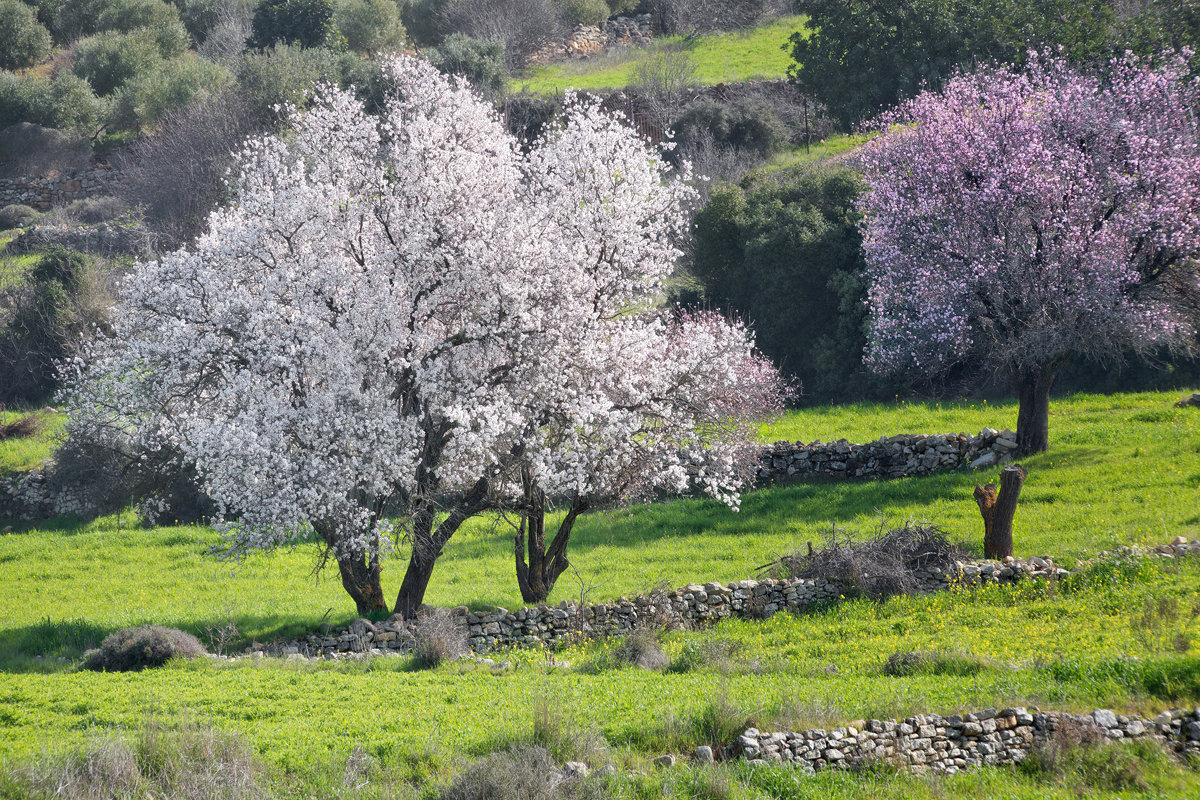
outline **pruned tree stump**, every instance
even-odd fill
[[[1021,489],[1028,473],[1020,464],[1012,464],[1004,468],[1001,473],[999,491],[994,483],[990,483],[985,486],[976,484],[974,495],[984,522],[984,547],[985,557],[999,560],[1013,555],[1013,540],[1012,525]]]

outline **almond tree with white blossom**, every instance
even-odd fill
[[[316,539],[338,566],[343,585],[361,614],[387,609],[381,577],[386,556],[405,539],[410,557],[393,609],[409,618],[417,613],[442,550],[464,521],[494,505],[521,465],[538,464],[538,478],[554,489],[589,469],[595,454],[568,444],[546,459],[547,429],[557,419],[606,431],[606,443],[636,432],[629,407],[645,407],[677,434],[658,456],[675,489],[687,484],[724,497],[736,490],[738,466],[720,448],[742,446],[688,424],[690,395],[674,386],[670,354],[679,331],[656,306],[686,230],[689,189],[628,129],[586,100],[572,102],[566,122],[524,155],[492,110],[459,80],[445,78],[422,60],[399,56],[384,64],[393,92],[381,117],[368,116],[353,95],[327,86],[309,111],[292,114],[289,134],[252,140],[239,155],[231,201],[192,245],[137,268],[124,285],[115,330],[90,355],[72,392],[75,416],[103,420],[151,441],[168,442],[194,463],[205,490],[221,508],[225,553],[235,556]],[[769,369],[751,357],[749,334],[730,324],[727,335],[741,338],[726,371],[706,364],[709,381],[735,377],[739,368]],[[616,396],[595,373],[598,368],[639,374],[641,397]],[[698,484],[684,481],[698,449],[714,451]]]

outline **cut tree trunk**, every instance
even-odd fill
[[[1013,555],[1013,521],[1021,489],[1028,472],[1018,463],[1004,467],[1001,474],[999,493],[994,483],[990,483],[985,486],[977,485],[973,493],[984,521],[984,545],[985,557],[993,559],[1002,559]]]
[[[1013,378],[1019,401],[1017,432],[1018,452],[1023,455],[1033,454],[1048,451],[1049,408],[1050,392],[1058,371],[1058,366],[1051,365],[1023,370]]]

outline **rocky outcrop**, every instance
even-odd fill
[[[841,728],[769,733],[749,728],[726,751],[727,757],[740,757],[755,762],[788,762],[809,773],[830,769],[859,769],[886,765],[916,774],[952,774],[965,769],[1018,762],[1060,732],[1067,741],[1153,739],[1179,754],[1200,755],[1200,709],[1166,710],[1152,719],[1122,715],[1104,708],[1082,715],[1022,708],[985,709],[964,715],[918,715],[901,720],[859,720]]]
[[[655,19],[647,13],[633,17],[617,17],[607,20],[599,26],[578,24],[565,42],[557,42],[543,48],[528,59],[527,66],[544,64],[565,58],[581,59],[595,55],[611,47],[645,46],[651,43],[656,31]]]

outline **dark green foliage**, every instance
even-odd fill
[[[367,55],[398,50],[404,42],[405,34],[398,7],[393,0],[340,0],[335,7],[334,23],[337,30],[345,40],[350,50]]]
[[[233,84],[233,76],[224,68],[191,54],[180,58],[161,62],[157,68],[137,75],[126,82],[117,93],[111,119],[116,126],[123,129],[138,129],[155,124],[171,110],[185,106],[204,96],[219,94]]]
[[[442,12],[450,0],[401,0],[401,18],[407,32],[414,42],[423,47],[430,47],[439,44],[443,35],[440,22]]]
[[[464,76],[483,94],[496,98],[503,93],[507,76],[504,45],[499,42],[486,42],[458,33],[447,36],[441,45],[427,54],[430,61],[443,73]]]
[[[608,0],[556,0],[569,24],[601,25],[613,13]]]
[[[788,130],[770,104],[758,98],[748,98],[732,103],[725,103],[704,97],[688,105],[672,125],[679,147],[685,148],[700,136],[711,135],[714,144],[729,147],[764,158],[777,150],[788,140]]]
[[[57,364],[71,353],[79,340],[97,322],[90,310],[88,262],[81,254],[57,246],[45,250],[31,271],[27,285],[10,291],[0,298],[0,309],[11,309],[0,328],[0,402],[43,402],[57,387]]]
[[[943,675],[968,677],[979,674],[988,668],[987,663],[979,657],[969,653],[933,651],[906,651],[890,654],[882,668],[884,674],[899,677],[908,677],[916,675]]]
[[[256,8],[252,23],[252,33],[248,42],[251,47],[265,49],[277,44],[293,44],[308,48],[321,46],[327,43],[333,30],[333,6],[331,0],[265,0]]]
[[[1134,52],[1146,57],[1154,57],[1164,50],[1188,47],[1194,50],[1200,42],[1200,3],[1195,0],[1145,0],[1139,3],[1131,3],[1128,11],[1120,15],[1117,25],[1117,40],[1124,43]]]
[[[41,62],[50,54],[51,40],[49,31],[39,23],[34,9],[19,0],[0,0],[0,69],[16,69],[25,67]]]
[[[202,656],[207,652],[197,638],[183,631],[156,625],[120,629],[106,637],[99,648],[86,653],[81,667],[92,671],[139,671],[143,669],[162,666],[174,658],[189,658]]]
[[[791,41],[796,64],[791,71],[801,87],[827,106],[830,114],[847,127],[874,115],[926,87],[935,89],[959,67],[990,59],[1010,62],[1023,60],[1028,50],[1061,45],[1074,60],[1107,55],[1113,50],[1112,29],[1115,16],[1107,0],[863,0],[849,4],[843,0],[811,0],[802,7],[810,17],[811,36],[794,35]]]
[[[97,30],[128,32],[144,29],[152,32],[162,55],[169,58],[184,53],[190,41],[176,8],[160,0],[118,0],[105,6],[98,17]]]
[[[158,67],[163,57],[153,33],[145,28],[130,32],[104,32],[85,39],[76,46],[72,65],[74,73],[87,81],[95,93],[101,96],[110,95],[135,76],[144,74]]]
[[[758,346],[787,373],[801,380],[804,395],[825,397],[870,392],[874,380],[861,368],[865,320],[863,268],[855,205],[862,183],[856,172],[839,165],[828,165],[743,180],[742,185],[718,187],[696,217],[694,272],[702,287],[705,303],[742,316],[755,327]]]
[[[532,142],[544,133],[546,129],[561,113],[561,105],[558,99],[535,94],[524,93],[508,97],[504,107],[506,124],[509,131],[523,142]]]
[[[23,226],[28,224],[37,217],[38,213],[35,209],[26,205],[18,204],[9,204],[0,209],[0,230],[4,230]]]
[[[97,98],[86,81],[69,72],[59,71],[51,81],[35,76],[19,76],[0,70],[0,128],[20,122],[30,122],[46,127],[88,134],[94,134],[105,114],[105,104]]]
[[[274,107],[278,104],[291,104],[301,107],[306,106],[315,83],[319,81],[342,83],[344,60],[336,53],[324,48],[302,48],[294,45],[280,44],[266,50],[246,54],[239,65],[237,75],[238,82],[247,101],[263,116],[275,115]]]

